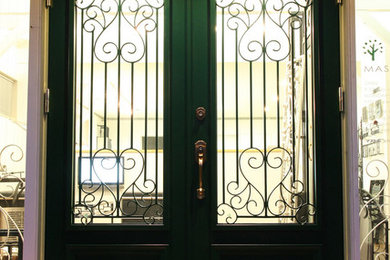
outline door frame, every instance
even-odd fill
[[[346,260],[360,259],[360,231],[358,178],[356,174],[358,171],[358,147],[359,143],[358,138],[357,104],[356,83],[356,58],[355,35],[355,0],[344,0],[342,5],[340,5],[340,38],[341,64],[340,68],[341,72],[341,87],[344,92],[344,111],[341,118],[342,126],[343,164],[343,175],[344,231],[344,256]]]
[[[44,228],[45,214],[45,168],[46,162],[45,158],[46,150],[46,119],[43,113],[43,95],[44,91],[47,86],[48,27],[48,18],[49,13],[45,1],[39,0],[30,0],[30,20],[28,70],[28,100],[27,123],[26,160],[26,172],[25,213],[23,255],[32,260],[37,260],[44,259],[44,236],[45,232]]]

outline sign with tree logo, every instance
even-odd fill
[[[382,43],[377,41],[378,40],[369,40],[369,41],[364,43],[363,50],[364,48],[364,54],[370,55],[372,61],[375,61],[376,53],[379,51],[381,54],[383,51],[383,47]]]

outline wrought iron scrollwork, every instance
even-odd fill
[[[138,150],[133,148],[122,151],[118,157],[113,150],[106,149],[102,149],[96,152],[92,158],[92,177],[85,180],[80,184],[81,200],[74,206],[73,213],[75,217],[80,219],[81,223],[86,225],[92,223],[94,218],[135,218],[142,219],[144,223],[149,224],[161,223],[163,211],[163,205],[156,197],[156,181],[145,176],[145,163],[143,154]],[[106,183],[104,180],[104,174],[118,168],[123,169],[123,178],[126,178],[126,182],[121,183],[118,178],[115,183]],[[125,185],[118,193],[116,188],[120,185]],[[104,158],[100,157],[100,153],[104,154]],[[107,156],[110,152],[113,156]],[[109,160],[114,158],[116,160]],[[108,163],[103,161],[110,161]]]
[[[289,29],[300,29],[305,23],[303,14],[312,4],[312,0],[275,0],[271,1],[263,0],[249,0],[245,1],[229,0],[216,0],[216,5],[220,8],[224,10],[224,15],[228,14],[227,24],[227,28],[236,32],[239,40],[238,52],[241,58],[246,61],[259,61],[264,55],[268,59],[274,61],[284,61],[291,53],[292,45]]]
[[[288,151],[282,148],[273,148],[266,154],[256,148],[249,148],[241,152],[239,162],[240,176],[239,181],[232,181],[227,186],[227,193],[232,196],[229,201],[218,206],[218,215],[222,217],[227,224],[235,223],[238,217],[237,212],[241,211],[245,208],[245,216],[260,217],[265,216],[266,211],[269,218],[278,217],[285,217],[288,210],[292,210],[296,213],[288,217],[295,218],[298,223],[303,224],[307,224],[309,216],[314,216],[316,212],[314,205],[307,202],[305,195],[305,185],[301,180],[287,181],[292,175],[292,157]],[[287,172],[283,173],[283,177],[281,181],[271,188],[266,200],[264,193],[258,187],[258,185],[254,184],[259,176],[259,169],[265,165],[274,169],[281,169],[283,164],[287,164]],[[279,155],[273,156],[274,150],[282,150],[287,154],[289,159],[285,160]],[[251,155],[245,156],[249,151],[252,151]],[[258,157],[253,155],[253,151],[257,153]],[[244,164],[249,168],[245,170]]]
[[[362,187],[360,189],[360,197],[361,199],[359,215],[361,224],[361,229],[360,250],[363,258],[368,257],[367,259],[387,259],[389,256],[389,234],[388,236],[389,228],[389,223],[390,215],[386,209],[389,205],[390,196],[384,193],[388,184],[389,178],[389,170],[387,164],[381,160],[376,159],[369,161],[365,166],[364,171],[361,164],[360,178],[370,180],[370,186],[372,181],[379,179],[383,181],[378,190],[372,190],[369,192]]]
[[[217,30],[220,34],[217,52],[221,53],[220,92],[222,108],[220,113],[222,129],[222,182],[235,174],[235,179],[222,184],[218,208],[218,223],[264,223],[264,219],[270,219],[274,223],[282,223],[287,219],[300,224],[312,223],[316,212],[313,196],[308,193],[313,190],[311,165],[313,149],[313,136],[309,129],[312,125],[312,113],[308,112],[312,101],[312,86],[309,80],[309,65],[311,58],[311,0],[216,0],[217,12],[220,20]],[[229,83],[225,84],[225,60],[234,63],[236,82],[230,88],[236,88],[229,95],[235,96],[235,111],[229,115],[235,124],[236,152],[236,167],[225,167],[226,161],[225,121],[226,119],[225,104]],[[277,141],[269,142],[267,133],[269,98],[269,92],[273,93],[277,108]],[[250,145],[243,148],[241,144],[246,137],[239,134],[241,120],[248,120]],[[262,120],[253,118],[255,113],[261,114],[253,108],[256,101],[263,103]],[[289,82],[289,87],[282,86],[279,69],[287,63],[285,80]],[[266,75],[269,67],[278,73],[268,88]],[[249,109],[240,107],[241,98],[248,89],[249,95]],[[254,121],[260,122],[264,130],[254,133]],[[241,119],[240,109],[248,111],[249,119]],[[256,138],[262,138],[263,145],[253,143]],[[282,89],[286,103],[282,105],[280,99]],[[254,101],[255,92],[262,93],[262,97]],[[306,170],[297,170],[300,163],[305,164]],[[248,83],[241,83],[237,78],[247,78]],[[229,44],[225,44],[225,36],[229,34]],[[305,157],[299,162],[302,149]],[[284,126],[280,126],[281,119],[287,122]],[[241,72],[246,65],[249,72]],[[297,77],[302,75],[303,79],[299,83]],[[254,69],[255,66],[262,68],[260,72]],[[275,182],[276,176],[280,176],[279,180]],[[246,89],[241,92],[240,87]],[[280,110],[285,111],[282,116]]]
[[[148,63],[148,36],[158,42],[158,14],[163,10],[164,0],[76,0],[75,5],[76,14],[79,23],[75,43],[81,50],[80,67],[80,75],[83,71],[83,50],[90,49],[91,67],[101,64],[105,66],[104,87],[104,93],[105,97],[102,129],[104,142],[96,145],[96,149],[92,144],[93,114],[93,86],[90,87],[91,97],[89,106],[90,112],[90,146],[87,152],[82,153],[82,122],[80,122],[78,154],[76,156],[76,171],[79,181],[73,208],[74,221],[85,225],[93,223],[103,223],[98,220],[103,219],[108,223],[115,220],[126,221],[131,224],[151,224],[162,223],[163,205],[158,190],[158,177],[150,178],[147,173],[147,145],[145,141],[145,149],[137,149],[133,143],[134,101],[134,68],[137,63]],[[120,106],[121,96],[121,65],[131,64],[131,86],[125,86],[131,89],[131,116],[131,145],[127,148],[121,147],[120,121],[122,120]],[[107,115],[108,106],[107,95],[107,79],[111,66],[114,62],[117,66],[115,72],[118,78],[116,85],[118,98],[117,103],[117,149],[112,149],[108,138]],[[78,112],[81,118],[83,114],[83,84],[78,85],[80,108]],[[145,104],[145,140],[147,136],[147,102]],[[158,46],[153,60],[158,65]],[[95,75],[91,68],[90,76],[93,83]],[[147,99],[147,81],[145,87],[145,99]],[[83,74],[79,78],[82,83]],[[156,96],[159,90],[156,86]],[[85,171],[89,172],[85,178]],[[111,180],[107,177],[111,173]],[[147,76],[147,67],[144,75]]]
[[[17,145],[12,144],[4,147],[0,152],[0,182],[8,182],[13,181],[6,187],[8,188],[0,190],[0,199],[4,200],[7,204],[7,206],[12,206],[11,204],[14,204],[19,197],[24,196],[25,185],[24,170],[24,165],[20,166],[21,163],[24,156],[23,150]],[[15,172],[15,168],[20,169]],[[17,185],[10,185],[14,183]],[[9,201],[11,201],[10,205]]]
[[[163,1],[155,0],[149,0],[145,1],[137,0],[91,0],[89,1],[79,0],[75,2],[77,8],[85,13],[86,18],[83,22],[83,30],[93,34],[93,49],[94,55],[101,63],[110,63],[115,61],[119,56],[125,61],[129,63],[139,62],[144,56],[146,52],[146,34],[153,31],[157,28],[157,22],[154,14],[163,6]],[[118,29],[118,22],[120,22],[121,32],[127,32],[118,37],[112,37],[112,35],[117,35]]]
[[[1,227],[0,232],[2,230],[0,246],[0,255],[10,258],[11,256],[5,246],[11,244],[16,236],[19,240],[19,243],[23,243],[24,239],[23,232],[23,217],[16,219],[12,216],[10,211],[16,209],[23,216],[24,212],[17,204],[20,198],[24,198],[25,184],[25,177],[24,170],[25,166],[23,161],[24,153],[21,147],[13,143],[2,148],[0,152],[0,182],[1,186],[0,193],[0,199],[2,206],[0,206],[0,219]]]

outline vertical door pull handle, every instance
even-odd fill
[[[201,140],[198,140],[195,144],[195,160],[198,165],[199,169],[199,176],[198,174],[199,180],[199,186],[196,191],[198,200],[201,200],[205,198],[205,190],[203,187],[203,169],[204,163],[206,159],[206,149],[207,145],[205,141]]]

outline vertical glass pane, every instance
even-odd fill
[[[0,256],[9,259],[17,259],[19,254],[23,247],[22,238],[23,237],[24,221],[25,179],[26,181],[25,166],[26,136],[27,110],[28,68],[29,33],[30,11],[30,1],[26,0],[20,0],[17,5],[12,1],[0,0]]]
[[[359,146],[359,170],[357,174],[359,180],[360,206],[360,245],[361,259],[389,259],[389,227],[388,222],[390,215],[389,203],[390,199],[389,173],[390,147],[390,105],[390,25],[388,21],[390,14],[390,1],[382,0],[369,1],[365,0],[358,0],[356,4],[356,52],[357,92],[357,111]]]
[[[75,2],[74,50],[74,87],[75,91],[74,116],[74,137],[73,220],[75,224],[162,224],[163,216],[163,66],[164,12],[163,1],[129,0],[81,0]]]
[[[218,113],[218,224],[247,223],[259,224],[264,223],[295,223],[302,224],[314,222],[315,208],[314,167],[314,106],[312,14],[311,1],[303,0],[247,1],[231,0],[227,1],[217,0],[217,81]]]

